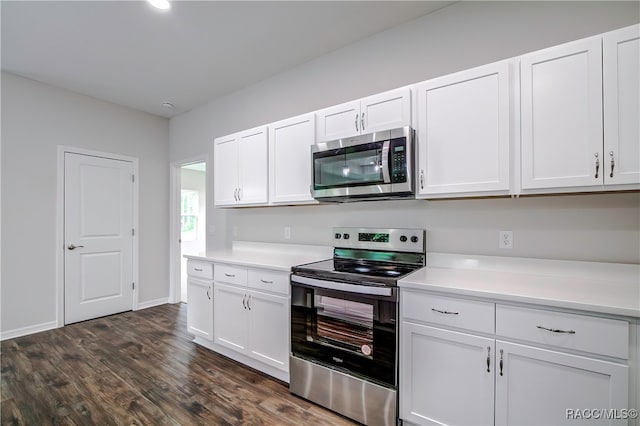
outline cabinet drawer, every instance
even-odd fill
[[[425,293],[403,290],[401,299],[403,316],[404,319],[412,319],[425,322],[471,330],[486,333],[494,333],[494,322],[495,312],[493,303],[474,301],[433,295]]]
[[[620,358],[627,359],[629,355],[629,323],[625,321],[543,310],[503,305],[496,305],[496,334],[502,336],[565,348]]]
[[[214,270],[214,281],[224,282],[232,284],[246,286],[247,284],[247,269],[242,267],[238,267],[222,264],[216,264]]]
[[[193,260],[187,260],[187,274],[190,276],[206,279],[213,279],[213,264],[206,262],[197,261]]]
[[[290,274],[286,272],[281,272],[265,270],[248,270],[248,286],[252,288],[288,295],[290,286],[289,278]]]

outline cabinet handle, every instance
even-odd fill
[[[574,334],[577,332],[574,330],[569,330],[553,329],[545,327],[538,325],[536,328],[544,330],[555,333]]]
[[[500,370],[499,375],[502,376],[503,376],[503,349],[500,349],[500,355],[499,368]]]
[[[490,373],[490,346],[488,346],[487,349],[487,357],[486,361],[487,365],[487,372]]]
[[[364,126],[365,120],[365,115],[363,112],[361,115],[361,130],[364,131],[365,129],[365,124]]]
[[[613,178],[614,175],[613,174],[615,164],[614,157],[614,152],[612,151],[609,152],[610,158],[610,178]]]
[[[246,298],[247,297],[246,294],[243,297],[243,305],[245,310],[247,309]]]
[[[227,277],[235,277],[235,274],[231,274],[225,273],[224,275]]]
[[[273,284],[273,281],[269,281],[261,279],[260,280],[261,282],[267,284]]]
[[[206,293],[207,296],[210,301],[211,299],[210,293],[211,287],[208,287]]]
[[[201,272],[204,270],[201,268],[194,268],[195,271]]]
[[[235,188],[234,191],[234,200],[237,201],[238,201],[237,194],[237,188]]]
[[[250,310],[252,309],[250,305],[251,297],[253,296],[249,295],[247,301],[247,305],[249,310],[252,311]]]
[[[424,189],[424,170],[421,170],[420,175],[420,181],[421,189]]]
[[[356,131],[359,131],[358,126],[358,122],[359,114],[356,114],[355,119],[355,125]]]
[[[446,311],[440,310],[433,308],[431,310],[438,313],[450,315],[459,315],[459,312]]]
[[[596,159],[596,164],[595,178],[597,179],[599,176],[599,169],[600,165],[599,154],[596,152],[594,155]]]

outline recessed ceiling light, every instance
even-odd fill
[[[174,106],[171,102],[165,101],[166,102],[162,102],[162,106],[168,109],[172,109]]]
[[[147,0],[149,4],[153,6],[158,9],[164,10],[168,10],[171,6],[168,0]]]

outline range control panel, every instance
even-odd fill
[[[381,228],[333,228],[333,239],[334,247],[341,248],[353,248],[410,252],[425,253],[425,247],[426,231],[423,229],[403,229]]]

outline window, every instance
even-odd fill
[[[182,241],[193,241],[197,239],[197,227],[199,207],[199,196],[198,191],[188,190],[181,190],[181,237]]]

